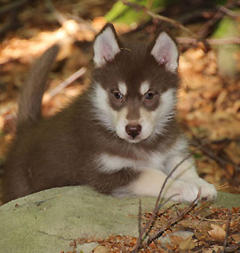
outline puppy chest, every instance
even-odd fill
[[[143,154],[136,159],[129,158],[116,155],[114,155],[106,153],[102,153],[96,157],[95,161],[98,169],[104,172],[109,172],[109,173],[118,171],[124,168],[131,168],[137,170],[144,170],[148,168],[154,169],[158,169],[162,170],[164,168],[164,164],[167,156],[164,154],[159,153],[161,152],[153,152],[149,154]]]

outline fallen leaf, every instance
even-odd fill
[[[189,236],[189,237],[182,241],[179,245],[180,250],[190,250],[192,249],[196,246],[194,240],[193,242],[192,236]]]
[[[236,233],[238,234],[234,234],[231,236],[235,242],[236,243],[240,243],[240,233]]]
[[[211,224],[211,226],[212,230],[208,231],[208,233],[211,237],[213,239],[217,241],[221,241],[225,239],[226,233],[226,231],[221,227],[215,224]]]

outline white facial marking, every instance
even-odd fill
[[[123,82],[119,82],[118,85],[119,91],[125,96],[127,93],[127,87],[125,83]]]
[[[169,120],[171,120],[175,115],[176,94],[175,96],[176,89],[172,88],[169,89],[161,95],[161,100],[158,108],[153,111],[149,111],[144,108],[140,108],[140,118],[138,121],[142,128],[141,132],[135,139],[131,139],[126,132],[125,128],[128,123],[127,116],[127,110],[128,109],[124,108],[120,111],[116,113],[116,117],[114,121],[115,122],[116,132],[119,137],[131,143],[137,143],[148,138],[153,138],[157,135],[164,134],[165,128]],[[143,93],[148,87],[149,89],[147,82],[143,83],[141,88]]]
[[[139,137],[142,139],[146,139],[149,138],[151,139],[160,134],[164,134],[165,128],[168,122],[175,114],[175,110],[176,98],[175,94],[176,90],[172,88],[173,89],[169,89],[161,95],[159,107],[155,110],[153,111],[149,111],[144,108],[140,108],[140,119],[139,123],[141,124],[142,128],[142,129],[141,133]]]
[[[102,33],[98,35],[95,41],[93,46],[94,52],[94,59],[93,57],[94,62],[97,67],[100,67],[106,64],[107,61],[109,61],[113,60],[116,54],[120,52],[120,48],[119,47],[113,31],[110,27],[107,27]]]
[[[125,130],[125,128],[128,123],[127,118],[127,114],[128,112],[126,107],[125,107],[120,110],[121,111],[116,112],[116,115],[114,121],[117,135],[122,139],[128,140],[128,138],[127,134]]]
[[[158,36],[158,37],[152,50],[151,53],[159,64],[163,64],[165,65],[167,70],[171,72],[176,72],[178,65],[178,50],[176,45],[174,41],[169,37],[167,33],[163,32]]]
[[[156,124],[154,132],[156,134],[163,134],[165,130],[165,128],[169,120],[171,120],[175,115],[176,95],[176,90],[175,88],[171,88],[164,92],[161,96],[161,102],[159,107],[155,112],[156,119],[155,126]]]
[[[147,81],[145,81],[141,84],[140,89],[140,94],[143,95],[149,90],[150,86],[149,82]]]
[[[114,118],[113,116],[115,113],[108,103],[108,94],[100,84],[95,84],[95,88],[93,97],[91,98],[93,106],[93,111],[96,118],[97,119],[110,131],[114,132],[115,130],[113,119]]]
[[[100,84],[95,84],[95,90],[94,95],[92,98],[92,102],[95,116],[108,130],[117,134],[119,138],[123,139],[131,143],[137,143],[145,139],[149,138],[151,139],[160,134],[164,134],[165,128],[168,122],[175,114],[175,109],[176,97],[175,95],[176,89],[173,88],[169,89],[161,95],[161,101],[159,106],[156,110],[152,111],[148,111],[144,108],[140,108],[140,118],[138,122],[142,127],[141,133],[134,139],[131,139],[129,135],[126,132],[126,126],[129,122],[128,123],[127,116],[128,112],[126,107],[124,107],[119,111],[115,111],[109,104],[109,100],[107,92]]]
[[[109,104],[109,100],[107,92],[101,85],[96,83],[95,86],[95,91],[93,97],[91,98],[94,110],[93,111],[97,120],[103,125],[110,131],[116,133],[119,137],[123,139],[127,139],[127,135],[125,129],[126,126],[128,122],[126,118],[127,116],[127,108],[124,107],[124,108],[119,111],[117,111],[113,110],[111,106]]]

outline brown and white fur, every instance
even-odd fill
[[[56,55],[57,46],[49,49],[40,59],[34,68],[20,98],[17,134],[11,148],[5,165],[4,188],[5,202],[34,192],[49,188],[70,185],[88,185],[100,192],[119,196],[127,194],[134,195],[146,195],[157,196],[167,176],[174,167],[178,163],[188,154],[188,145],[180,130],[175,118],[176,96],[178,85],[177,69],[178,65],[178,51],[175,42],[164,32],[160,33],[151,44],[129,42],[124,44],[119,40],[112,25],[108,23],[97,36],[93,46],[95,67],[92,74],[93,81],[89,90],[80,96],[69,106],[51,118],[42,119],[40,112],[41,101],[46,81],[46,75]],[[167,183],[164,193],[164,197],[172,196],[175,201],[193,201],[201,188],[201,197],[211,200],[215,198],[217,193],[213,185],[209,184],[197,175],[193,159],[192,158],[185,161],[176,171]]]

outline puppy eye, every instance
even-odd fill
[[[123,94],[120,92],[116,90],[113,90],[112,93],[114,97],[118,100],[122,100],[123,98]]]
[[[144,99],[148,100],[152,100],[154,98],[155,94],[153,91],[148,91],[148,92],[144,94]]]

